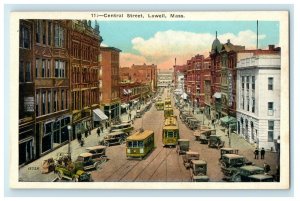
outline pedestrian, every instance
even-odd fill
[[[265,174],[268,174],[271,170],[270,165],[266,163],[264,163],[264,170]]]
[[[101,133],[105,133],[103,131],[103,125],[100,126],[101,132]]]
[[[98,126],[97,130],[97,134],[100,138],[100,128]]]
[[[265,149],[263,147],[260,153],[261,153],[261,159],[264,159],[265,151]]]
[[[90,136],[91,134],[91,127],[88,127],[88,132]]]
[[[128,120],[131,120],[131,111],[129,111]]]
[[[85,132],[85,136],[87,139],[88,135],[88,130],[86,130]]]
[[[257,147],[254,152],[255,158],[253,159],[258,159],[259,157],[259,151]]]
[[[107,127],[107,121],[105,121],[105,127],[107,130],[108,125]]]

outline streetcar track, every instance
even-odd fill
[[[111,174],[103,180],[106,181],[110,178],[110,177],[114,175],[122,168],[129,163],[133,161],[126,160],[126,162],[124,163]]]

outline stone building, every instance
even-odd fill
[[[276,50],[272,52],[269,51],[265,52],[260,51],[240,60],[237,65],[237,132],[250,143],[257,143],[258,147],[262,148],[275,150],[275,141],[280,137],[280,79],[281,63],[280,52]]]
[[[164,88],[167,87],[171,87],[173,84],[173,72],[165,71],[160,70],[158,73],[157,78],[157,83],[158,81],[157,85],[158,89],[160,87]]]

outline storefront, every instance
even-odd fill
[[[31,161],[35,158],[35,148],[34,129],[34,125],[32,124],[28,124],[30,125],[20,127],[19,130],[19,165],[22,165],[27,163]]]

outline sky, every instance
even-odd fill
[[[120,63],[120,67],[127,67],[133,64],[156,64],[161,69],[170,69],[175,63],[175,57],[177,65],[185,64],[187,60],[197,54],[202,54],[208,57],[213,41],[216,36],[216,32],[221,43],[226,43],[228,39],[235,45],[241,45],[246,46],[246,49],[256,49],[256,21],[98,21],[100,28],[100,33],[103,39],[102,46],[108,46],[115,47],[121,50]],[[279,40],[279,22],[273,21],[259,21],[259,49],[265,49],[270,43],[280,47]]]

